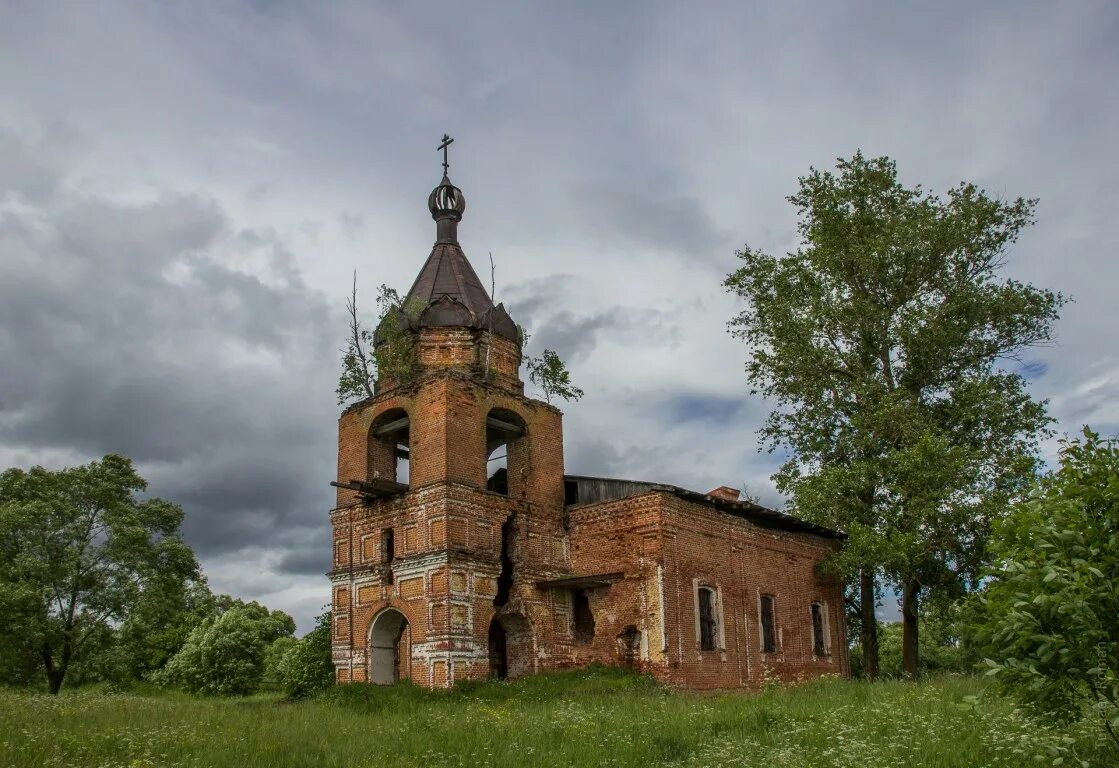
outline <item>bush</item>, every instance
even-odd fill
[[[302,698],[329,687],[335,682],[335,676],[331,653],[331,615],[329,611],[317,617],[315,628],[285,651],[278,665],[279,678],[284,692],[295,698]]]
[[[290,636],[294,630],[294,623],[290,616],[279,611],[270,611],[256,603],[234,605],[215,618],[205,619],[191,632],[182,648],[167,664],[159,678],[192,692],[217,695],[246,695],[256,691],[262,680],[267,648],[280,637]]]
[[[1035,492],[996,527],[990,544],[995,564],[984,602],[986,617],[979,636],[986,641],[991,675],[1035,714],[1067,722],[1091,713],[1119,747],[1119,590],[1119,440],[1103,440],[1085,427],[1083,439],[1063,442],[1059,469],[1042,480]]]
[[[293,636],[284,636],[278,638],[269,645],[265,653],[263,672],[261,683],[262,688],[269,690],[280,690],[283,686],[283,664],[285,656],[300,642]]]

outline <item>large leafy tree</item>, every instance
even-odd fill
[[[111,454],[87,465],[53,472],[37,466],[29,471],[10,469],[0,474],[0,643],[23,673],[45,674],[50,692],[58,694],[69,670],[113,642],[115,626],[128,621],[139,606],[181,593],[186,582],[199,576],[193,551],[178,536],[183,515],[179,506],[158,498],[138,498],[147,486],[127,458]]]
[[[991,579],[981,602],[986,614],[979,633],[989,655],[990,673],[1034,713],[1068,722],[1090,713],[1099,722],[1119,749],[1119,502],[1119,441],[1102,439],[1086,427],[1082,439],[1064,442],[1058,470],[1042,480],[1033,494],[996,526],[991,545],[994,563],[989,573]]]
[[[1042,405],[1026,395],[1023,378],[1009,368],[1029,346],[1047,341],[1063,299],[1061,295],[1000,276],[1009,247],[1032,221],[1036,200],[996,200],[972,184],[961,183],[943,197],[899,183],[895,164],[887,158],[867,159],[859,152],[849,160],[840,159],[835,172],[812,169],[789,199],[798,210],[800,246],[782,259],[748,247],[738,253],[743,263],[724,284],[747,305],[730,323],[731,332],[748,343],[752,354],[745,367],[754,390],[777,403],[761,432],[767,446],[790,452],[775,479],[801,516],[848,531],[849,547],[829,565],[856,585],[850,597],[857,610],[868,675],[876,671],[875,583],[885,576],[903,591],[904,669],[915,676],[918,668],[918,599],[928,588],[956,592],[976,583],[990,524],[1035,476],[1036,442],[1049,422]]]

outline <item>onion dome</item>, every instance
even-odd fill
[[[428,198],[428,208],[437,225],[437,243],[457,243],[457,226],[465,209],[465,198],[461,190],[452,184],[445,172],[439,185],[434,188]]]
[[[445,217],[451,217],[456,221],[460,220],[465,209],[465,198],[461,190],[452,184],[445,173],[441,183],[433,189],[428,199],[428,207],[434,220],[438,220]]]

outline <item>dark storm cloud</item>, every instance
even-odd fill
[[[320,577],[329,570],[332,550],[330,529],[326,526],[318,525],[313,528],[293,531],[295,535],[292,541],[286,543],[283,555],[277,563],[277,569],[283,572],[308,576]]]
[[[710,217],[703,203],[695,197],[674,195],[668,191],[679,187],[677,183],[664,183],[648,187],[629,184],[609,185],[601,184],[583,186],[576,196],[582,209],[582,223],[588,233],[675,254],[679,259],[710,261],[722,264],[733,250],[734,238],[731,233],[720,230]]]
[[[184,534],[203,558],[252,546],[276,549],[280,572],[305,573],[311,557],[304,541],[329,553],[321,534],[331,499],[333,400],[331,396],[336,323],[323,298],[303,285],[289,254],[270,231],[234,230],[216,202],[195,196],[170,196],[146,203],[121,203],[59,187],[61,172],[39,156],[50,149],[9,133],[0,135],[0,147],[17,147],[22,160],[17,173],[5,173],[0,191],[9,202],[0,222],[0,444],[42,450],[66,448],[93,458],[114,451],[133,457],[151,483],[150,490],[185,506]],[[263,260],[262,276],[237,270],[242,262]]]
[[[741,396],[722,396],[706,394],[687,393],[671,396],[665,404],[663,410],[670,418],[678,423],[695,422],[705,422],[709,424],[727,424],[747,405]]]
[[[600,338],[607,336],[617,340],[636,334],[646,337],[656,335],[667,347],[676,339],[677,328],[669,313],[659,309],[615,305],[588,312],[582,309],[589,303],[586,294],[592,286],[591,280],[558,273],[509,286],[505,303],[510,314],[531,334],[526,352],[533,356],[545,349],[554,350],[569,364],[578,364],[587,360],[595,349]]]

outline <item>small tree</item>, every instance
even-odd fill
[[[553,397],[561,398],[565,400],[579,400],[583,395],[584,391],[573,385],[570,380],[570,374],[560,357],[553,350],[545,349],[539,357],[526,359],[531,382],[541,388],[547,402],[551,403]]]
[[[184,645],[165,667],[162,678],[191,692],[215,695],[245,695],[256,691],[263,677],[268,647],[279,638],[292,636],[295,628],[294,619],[280,611],[271,611],[257,603],[244,604],[237,600],[235,605],[215,617],[203,620],[189,635]]]
[[[295,645],[286,652],[279,666],[281,683],[285,693],[296,698],[302,698],[329,687],[335,679],[331,650],[331,613],[328,611],[317,617],[315,628],[297,641]]]
[[[384,376],[405,382],[414,375],[416,363],[414,339],[409,327],[425,308],[423,302],[414,298],[402,301],[398,292],[384,284],[380,285],[375,299],[378,321],[375,332],[362,322],[357,304],[357,279],[355,271],[351,296],[346,299],[346,308],[349,319],[349,332],[346,345],[342,352],[342,370],[336,390],[339,405],[353,400],[373,397],[377,377]]]
[[[195,556],[178,534],[183,515],[179,506],[158,498],[136,499],[147,486],[126,457],[112,454],[83,466],[53,472],[37,466],[29,471],[10,469],[0,475],[0,618],[0,654],[9,657],[9,667],[22,674],[32,667],[43,671],[51,693],[58,694],[71,667],[105,650],[115,637],[114,627],[127,622],[145,603],[174,600],[189,580],[199,578]]]
[[[1062,442],[1059,469],[1042,480],[1034,493],[995,528],[990,548],[995,558],[984,600],[986,618],[980,629],[980,639],[985,641],[991,675],[1034,713],[1066,722],[1088,714],[1097,719],[1119,749],[1119,503],[1119,443],[1084,428],[1083,439]]]

